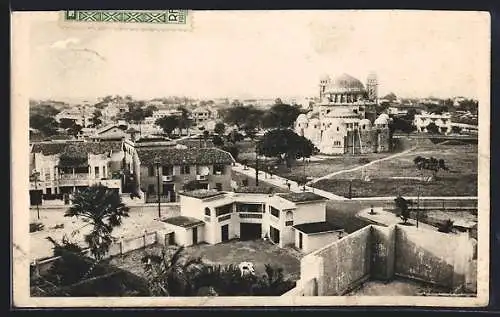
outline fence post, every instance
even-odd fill
[[[442,204],[442,211],[445,211],[445,202],[443,199]]]

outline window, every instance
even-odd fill
[[[253,204],[237,203],[236,205],[237,207],[236,208],[237,212],[244,212],[257,213],[261,213],[265,210],[263,210],[263,205],[261,204]]]
[[[106,178],[107,176],[106,170],[106,166],[103,166],[103,178]]]
[[[165,165],[167,166],[162,166],[162,175],[166,176],[173,175],[173,166],[171,165]]]
[[[279,218],[280,210],[277,209],[271,206],[270,207],[270,211],[271,215],[272,215],[277,218]]]
[[[182,165],[181,168],[181,174],[190,174],[190,166],[188,165]]]
[[[211,212],[210,208],[206,207],[205,210],[205,216],[211,216]]]
[[[95,178],[98,179],[100,178],[100,175],[99,166],[95,166]]]
[[[214,174],[219,175],[225,174],[224,173],[224,167],[226,166],[219,164],[215,165],[214,164],[213,170],[214,168]]]
[[[233,205],[232,204],[228,204],[220,207],[216,207],[215,209],[216,213],[216,216],[218,216],[231,213],[233,209]]]
[[[215,186],[217,191],[222,191],[222,183],[216,183]]]
[[[155,176],[154,170],[154,166],[149,166],[148,169],[148,176]]]

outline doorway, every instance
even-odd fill
[[[169,197],[170,202],[175,202],[176,197],[174,188],[174,184],[163,184],[163,195],[168,195]]]
[[[303,247],[303,235],[300,231],[299,233],[299,249],[302,249]]]
[[[168,233],[167,237],[168,245],[175,245],[175,233],[173,232],[169,233]]]
[[[273,243],[278,244],[280,241],[280,231],[277,229],[271,226],[270,227],[270,239]]]
[[[198,242],[198,227],[194,227],[192,230],[192,235],[193,245],[197,244]]]
[[[221,241],[224,242],[229,240],[229,225],[227,224],[222,226],[221,227]]]
[[[250,240],[259,239],[261,238],[262,230],[262,225],[260,224],[248,223],[240,223],[240,239],[243,240]]]

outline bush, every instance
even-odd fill
[[[439,225],[438,230],[439,232],[446,233],[451,233],[453,230],[453,221],[450,219],[447,220],[447,221]]]
[[[361,158],[358,160],[359,164],[366,164],[370,163],[370,160],[367,158]]]
[[[30,233],[39,231],[43,231],[45,226],[41,223],[30,223],[29,227],[29,231]]]

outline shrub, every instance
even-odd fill
[[[453,221],[450,219],[449,219],[443,223],[439,225],[438,230],[439,232],[446,233],[451,233],[453,230]]]
[[[43,231],[45,226],[41,223],[30,223],[29,227],[29,231],[30,233],[39,231]]]
[[[358,160],[359,164],[367,164],[371,162],[370,159],[366,158],[361,158]]]

